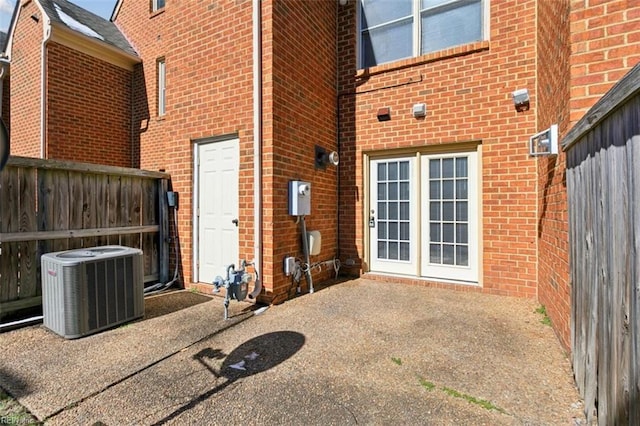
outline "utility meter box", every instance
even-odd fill
[[[301,216],[310,215],[311,209],[311,185],[309,182],[299,181],[289,181],[289,214],[293,216]]]

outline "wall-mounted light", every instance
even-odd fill
[[[521,112],[529,110],[530,106],[530,101],[529,94],[527,89],[520,89],[513,92],[512,95],[514,106],[517,112]]]
[[[339,165],[339,156],[337,152],[333,151],[329,153],[327,150],[320,146],[316,145],[315,148],[315,169],[325,169],[328,164],[335,166]]]
[[[377,113],[377,117],[378,121],[388,121],[391,119],[390,114],[390,107],[386,107],[378,109]]]
[[[427,116],[426,115],[426,104],[424,103],[418,103],[413,105],[412,110],[413,115],[415,118],[419,118]]]
[[[557,124],[553,124],[549,128],[530,137],[529,146],[529,152],[531,156],[558,155],[558,128]]]

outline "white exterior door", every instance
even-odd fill
[[[371,271],[405,274],[415,274],[416,270],[415,235],[415,228],[412,222],[414,213],[414,201],[412,179],[414,158],[395,158],[391,159],[372,160],[370,164],[370,203],[369,220],[370,242],[370,267]]]
[[[479,257],[478,228],[477,160],[477,152],[446,155],[422,156],[421,161],[422,179],[421,192],[422,210],[421,275],[425,277],[472,282],[478,282],[478,261]]]
[[[198,193],[197,206],[198,226],[197,275],[200,282],[212,283],[217,275],[224,277],[227,264],[238,264],[239,250],[238,214],[239,210],[239,139],[198,144]]]

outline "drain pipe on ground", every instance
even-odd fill
[[[253,264],[255,272],[256,278],[253,291],[247,296],[251,299],[257,298],[262,289],[262,277],[261,273],[262,261],[262,177],[262,166],[261,158],[262,150],[262,39],[261,34],[262,30],[261,17],[261,0],[252,0],[253,37],[253,138],[253,152],[254,158],[253,165],[254,177],[253,181],[254,189],[254,256]]]

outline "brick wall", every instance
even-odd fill
[[[215,2],[167,2],[166,9],[151,14],[148,2],[124,2],[115,22],[127,36],[144,62],[136,69],[134,115],[135,138],[138,142],[140,167],[146,169],[164,169],[171,174],[173,190],[180,192],[180,207],[178,211],[178,222],[182,279],[187,287],[198,287],[193,281],[193,246],[192,235],[193,143],[196,139],[235,134],[240,140],[240,229],[239,258],[253,259],[253,178],[252,35],[251,2],[230,0]],[[156,60],[162,57],[166,60],[166,116],[159,118],[157,111],[157,87]]]
[[[269,138],[265,138],[266,143],[264,171],[265,185],[269,192],[265,200],[265,272],[273,277],[273,292],[276,299],[284,296],[292,286],[291,278],[285,277],[282,266],[284,256],[294,256],[303,259],[300,227],[288,212],[288,180],[301,180],[311,182],[311,214],[305,218],[307,229],[321,231],[322,249],[320,255],[310,257],[311,264],[332,259],[337,255],[337,168],[329,165],[324,169],[315,169],[315,146],[319,145],[329,152],[337,150],[335,110],[336,88],[336,3],[331,1],[314,2],[287,0],[267,2],[267,15],[272,17],[265,28],[265,44],[269,55],[269,106],[266,105]],[[317,283],[334,275],[333,267],[313,271],[313,280]],[[306,288],[306,279],[301,286]]]
[[[230,1],[212,3],[169,2],[162,12],[150,13],[146,3],[125,2],[115,22],[129,38],[144,62],[136,69],[134,115],[134,127],[137,131],[140,167],[150,169],[164,169],[172,175],[173,189],[181,193],[178,215],[182,276],[187,286],[199,287],[193,280],[192,225],[193,140],[226,135],[237,135],[240,142],[240,248],[240,258],[253,259],[253,123],[252,12],[251,1]],[[289,283],[282,272],[282,260],[286,253],[301,256],[299,233],[293,220],[287,214],[287,182],[291,179],[306,179],[312,182],[314,213],[309,219],[309,228],[322,230],[324,251],[314,261],[333,258],[336,250],[335,219],[336,170],[329,169],[315,173],[313,167],[313,149],[316,144],[335,150],[335,24],[335,4],[330,2],[263,1],[263,23],[263,186],[264,244],[262,277],[267,300],[275,300],[287,291]],[[156,59],[161,57],[166,61],[166,116],[157,118]]]
[[[41,14],[34,2],[29,2],[21,8],[13,41],[11,63],[11,116],[10,120],[11,136],[11,154],[15,155],[40,158],[41,154],[41,121],[41,48],[43,27]],[[32,16],[38,17],[39,22],[33,21]]]
[[[571,290],[569,272],[569,257],[567,201],[564,154],[561,149],[558,156],[538,157],[538,301],[545,306],[554,328],[563,346],[568,350],[570,345]],[[569,130],[570,58],[570,32],[569,15],[570,9],[569,0],[563,1],[538,1],[537,78],[537,112],[538,132],[555,124],[559,125],[559,139]]]
[[[571,62],[571,123],[575,124],[601,96],[605,93],[630,69],[640,61],[640,0],[571,0],[571,47],[572,51]]]
[[[171,39],[168,24],[169,14],[175,2],[166,2],[171,4],[165,11],[150,13],[150,2],[124,1],[114,22],[128,39],[142,60],[142,64],[135,65],[133,83],[132,140],[133,160],[134,166],[149,170],[167,169],[166,155],[168,151],[167,120],[158,116],[157,83],[157,60],[165,56],[170,56],[171,52],[168,47]],[[172,61],[167,60],[168,68]]]
[[[354,272],[364,269],[363,224],[363,153],[406,148],[421,149],[446,145],[453,150],[457,144],[469,141],[481,141],[482,199],[481,244],[482,250],[482,290],[495,294],[536,297],[537,263],[537,163],[528,156],[528,137],[535,132],[536,87],[535,82],[535,0],[490,2],[490,40],[391,64],[381,65],[364,72],[356,69],[355,56],[356,42],[355,3],[339,8],[339,88],[341,95],[341,153],[344,161],[341,167],[341,254],[355,262]],[[527,87],[531,96],[531,111],[516,113],[511,98],[511,92]],[[411,105],[425,101],[428,110],[426,120],[416,120],[411,113]],[[392,120],[384,122],[377,122],[376,111],[385,106],[391,107]],[[366,93],[370,90],[411,82],[402,86]]]
[[[52,42],[47,45],[47,114],[46,129],[47,135],[46,158],[84,162],[125,167],[132,167],[131,130],[131,92],[132,72],[56,43]]]

